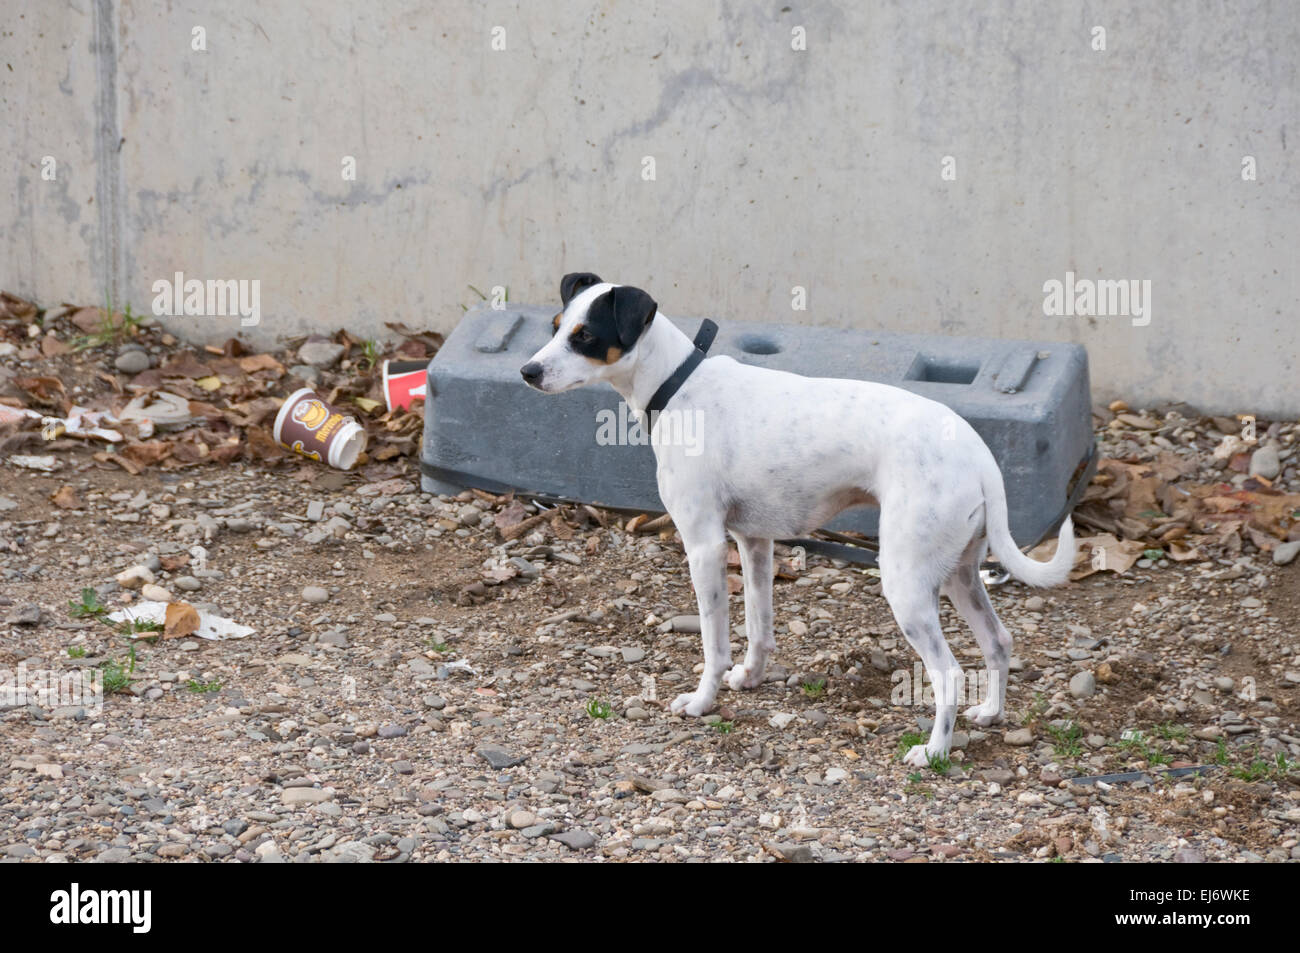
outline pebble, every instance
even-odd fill
[[[1096,680],[1094,674],[1090,671],[1083,671],[1074,675],[1069,681],[1069,689],[1072,696],[1080,699],[1093,697],[1096,690]]]
[[[595,846],[597,842],[596,837],[587,831],[574,829],[551,835],[551,839],[564,844],[574,850],[588,849]]]
[[[114,362],[115,368],[123,373],[138,374],[150,368],[151,362],[149,355],[145,351],[135,348],[120,352]]]
[[[1274,564],[1280,566],[1287,565],[1293,561],[1300,552],[1300,539],[1278,544],[1272,554],[1272,560]]]
[[[368,863],[372,862],[376,853],[376,848],[366,843],[358,841],[350,841],[330,848],[322,853],[321,859],[322,863]]]
[[[519,810],[512,813],[509,817],[509,825],[516,830],[520,830],[534,826],[538,820],[535,814],[523,810]]]
[[[316,586],[307,586],[302,591],[301,597],[305,602],[315,604],[321,604],[329,601],[330,597],[330,593],[322,587]]]
[[[288,373],[292,376],[297,378],[309,386],[314,386],[319,383],[321,375],[319,369],[307,364],[297,364],[288,368]]]
[[[488,747],[479,749],[477,753],[495,769],[503,770],[522,763],[525,759],[520,757],[516,757],[501,749]]]
[[[323,339],[314,340],[310,339],[299,348],[298,357],[302,364],[315,368],[327,368],[338,362],[342,355],[344,350],[342,345]]]
[[[156,578],[153,572],[144,565],[135,565],[115,575],[115,580],[122,588],[134,590],[139,589],[144,585],[154,583]]]
[[[41,624],[42,610],[38,605],[30,604],[21,607],[6,618],[7,624],[22,626],[35,626]]]
[[[141,595],[145,600],[168,603],[172,601],[172,595],[168,590],[155,584],[146,584],[141,587]]]
[[[322,789],[307,787],[294,787],[283,789],[281,797],[282,803],[287,806],[299,806],[317,804],[330,800],[332,796],[330,792]]]
[[[1281,471],[1278,445],[1270,443],[1257,449],[1251,456],[1249,467],[1249,476],[1261,476],[1271,481],[1277,478]]]
[[[197,591],[202,588],[202,583],[195,577],[186,575],[178,577],[174,583],[176,588],[183,591]]]
[[[1033,743],[1033,734],[1031,730],[1027,728],[1021,728],[1008,731],[1004,734],[1004,741],[1007,745],[1019,747],[1027,746]]]

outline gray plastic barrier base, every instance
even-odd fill
[[[1094,464],[1087,352],[1076,344],[929,336],[719,320],[720,330],[709,355],[725,354],[747,363],[819,377],[840,377],[893,384],[944,403],[966,419],[989,445],[1002,470],[1007,492],[1011,532],[1021,546],[1031,545],[1053,530],[1067,511],[1072,491],[1081,490]],[[634,444],[602,445],[597,436],[602,425],[635,432],[631,412],[606,384],[555,395],[541,394],[523,384],[518,369],[550,338],[556,307],[513,306],[507,310],[475,309],[466,314],[429,366],[421,481],[426,492],[457,493],[470,485],[498,493],[509,489],[639,511],[661,511],[652,448]],[[827,528],[876,536],[877,509],[859,506],[840,514]],[[700,320],[674,319],[676,325],[693,338]]]

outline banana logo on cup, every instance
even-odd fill
[[[318,399],[310,399],[299,403],[293,410],[292,419],[300,423],[309,431],[315,431],[329,417],[329,412],[323,402]]]

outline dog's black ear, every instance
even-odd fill
[[[602,279],[592,273],[570,273],[563,277],[561,283],[561,295],[562,303],[566,306],[573,297],[585,288],[601,283]]]
[[[625,351],[632,347],[657,313],[657,303],[645,292],[637,288],[626,286],[618,286],[610,292],[613,298],[615,325],[620,344]]]

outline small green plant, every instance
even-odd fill
[[[904,732],[900,737],[898,742],[896,754],[896,759],[901,760],[914,746],[926,743],[926,737],[922,734],[915,732]]]
[[[1153,766],[1158,766],[1170,763],[1171,757],[1161,749],[1150,742],[1141,731],[1134,730],[1130,732],[1117,743],[1118,748],[1135,756]]]
[[[1267,779],[1282,780],[1296,771],[1297,765],[1289,762],[1284,753],[1278,751],[1272,759],[1261,757],[1256,748],[1249,763],[1231,769],[1230,774],[1235,778],[1249,782]]]
[[[588,701],[586,708],[586,712],[591,718],[603,720],[608,719],[612,713],[612,707],[608,702],[600,699],[593,698]]]
[[[933,788],[922,783],[924,776],[920,771],[909,773],[907,777],[908,781],[906,792],[910,794],[924,797],[928,799],[932,799],[936,796]]]
[[[1230,755],[1225,740],[1221,738],[1217,740],[1215,753],[1212,759],[1216,765],[1227,767],[1230,763]]]
[[[152,620],[145,620],[136,619],[132,620],[126,620],[121,623],[118,630],[122,635],[131,635],[143,632],[161,632],[165,629],[163,624]]]
[[[1168,721],[1154,726],[1154,730],[1163,740],[1171,740],[1182,741],[1186,739],[1189,731],[1185,725],[1178,725],[1171,721]]]
[[[953,764],[950,757],[945,755],[941,756],[927,756],[928,765],[935,774],[942,776],[946,776],[953,766]]]
[[[69,658],[76,659],[81,659],[86,657],[86,649],[82,646],[69,646],[66,650]]]
[[[109,660],[103,663],[100,668],[103,674],[103,689],[105,693],[114,693],[127,691],[134,680],[133,676],[136,668],[136,655],[135,646],[130,646],[125,665],[117,660]]]
[[[714,726],[719,733],[724,734],[729,734],[733,732],[734,727],[734,723],[730,721],[719,721]]]
[[[121,324],[114,322],[114,309],[110,295],[106,295],[106,300],[99,328],[95,332],[80,336],[72,342],[74,350],[79,351],[116,343],[135,337],[147,316],[134,314],[129,302],[121,314]]]
[[[1053,748],[1056,756],[1066,758],[1077,758],[1083,754],[1083,748],[1080,742],[1083,733],[1081,727],[1071,720],[1066,725],[1048,725],[1048,732],[1055,741]]]
[[[362,348],[361,361],[364,362],[365,370],[370,370],[377,364],[381,355],[381,350],[378,341],[374,339],[366,339],[362,344]]]
[[[445,653],[451,650],[447,642],[429,640],[427,644],[428,644],[431,650],[440,653]]]
[[[1144,550],[1142,554],[1144,558],[1155,561],[1165,558],[1165,552],[1159,548],[1149,548]]]
[[[202,681],[194,679],[190,679],[186,687],[190,692],[202,694],[215,693],[221,689],[221,683],[215,679],[207,681]]]
[[[1041,692],[1036,693],[1034,703],[1028,712],[1024,721],[1025,726],[1033,729],[1045,714],[1049,706],[1046,696]]]
[[[825,692],[827,682],[825,678],[820,678],[813,681],[805,681],[802,685],[802,689],[806,696],[811,699],[817,699],[823,696]]]
[[[1169,764],[1172,759],[1170,755],[1161,749],[1153,745],[1150,745],[1145,747],[1145,758],[1148,763],[1153,766],[1160,766]]]
[[[91,587],[82,588],[80,600],[69,600],[69,612],[75,618],[93,618],[102,620],[108,613],[108,609],[100,602],[95,589]]]

